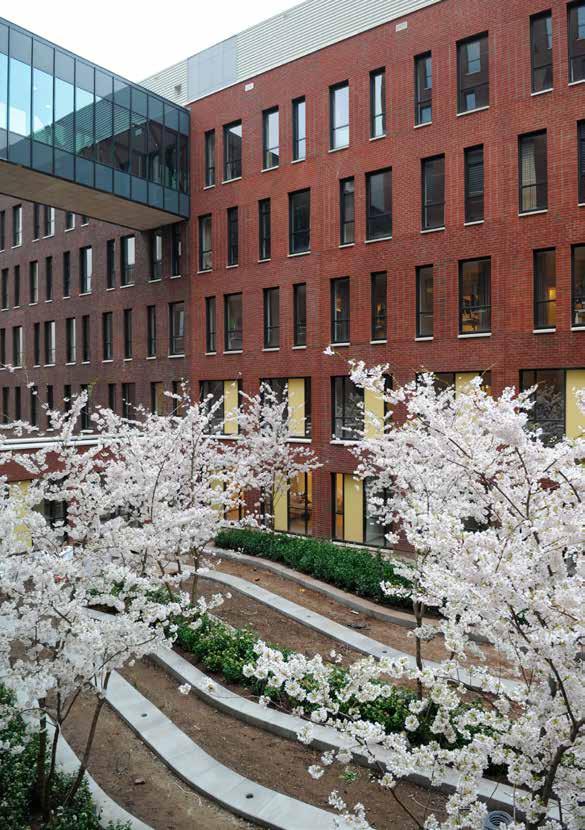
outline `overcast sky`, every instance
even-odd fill
[[[167,0],[97,0],[89,3],[53,0],[43,4],[38,0],[2,0],[0,15],[50,40],[133,81],[138,81],[252,25],[298,4],[300,0],[221,0],[208,2],[197,0],[174,2]]]

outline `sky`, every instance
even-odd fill
[[[88,3],[54,0],[43,3],[38,0],[3,0],[0,9],[1,16],[130,80],[137,82],[195,53],[263,20],[298,4],[300,0],[221,0],[212,3],[199,0],[172,2],[166,0],[98,0]]]

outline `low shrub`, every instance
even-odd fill
[[[394,565],[379,553],[375,554],[365,549],[353,548],[334,544],[329,541],[254,530],[233,528],[220,531],[214,543],[220,548],[236,550],[248,555],[261,557],[278,562],[356,595],[368,598],[385,605],[412,609],[410,598],[388,597],[381,591],[380,582],[387,582],[403,588],[410,588],[408,580],[396,573]]]

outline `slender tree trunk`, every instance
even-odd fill
[[[191,588],[190,595],[190,599],[191,605],[195,605],[197,600],[198,588],[198,572],[200,558],[200,554],[199,550],[193,552],[193,572]]]
[[[35,787],[34,785],[35,800],[44,812],[44,796],[45,790],[46,768],[47,736],[47,720],[46,715],[43,711],[40,720],[39,741],[37,757]],[[45,699],[38,701],[42,708],[45,704]]]
[[[56,723],[52,742],[50,764],[48,774],[45,779],[44,786],[42,804],[42,810],[43,818],[46,822],[49,819],[53,782],[56,765],[56,754],[61,731],[60,727],[60,723]]]
[[[417,626],[417,628],[421,628],[424,618],[424,604],[417,601],[413,601],[413,610]],[[417,667],[421,672],[423,668],[422,647],[422,643],[420,637],[415,637],[415,658]],[[417,679],[417,696],[420,701],[423,697],[423,689],[421,681]]]

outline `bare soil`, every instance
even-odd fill
[[[361,801],[366,806],[370,823],[378,830],[414,830],[416,825],[396,802],[392,794],[371,783],[369,770],[357,766],[350,769],[356,780],[348,781],[341,766],[336,765],[317,781],[308,775],[307,766],[320,762],[320,753],[296,742],[272,735],[260,729],[244,724],[206,704],[194,695],[184,697],[178,692],[176,683],[161,669],[146,659],[127,669],[121,673],[130,682],[200,746],[220,762],[258,783],[318,807],[328,809],[328,795],[335,788],[349,806]],[[444,797],[417,786],[405,783],[398,786],[396,794],[407,806],[409,811],[421,821],[428,810],[435,811],[439,818],[444,818]],[[213,827],[217,826],[200,824],[193,827]]]
[[[156,830],[251,830],[255,826],[238,818],[189,789],[160,761],[106,704],[102,710],[89,764],[89,771],[98,784],[121,806]],[[96,698],[86,697],[78,700],[66,722],[65,737],[79,757],[85,744]]]

